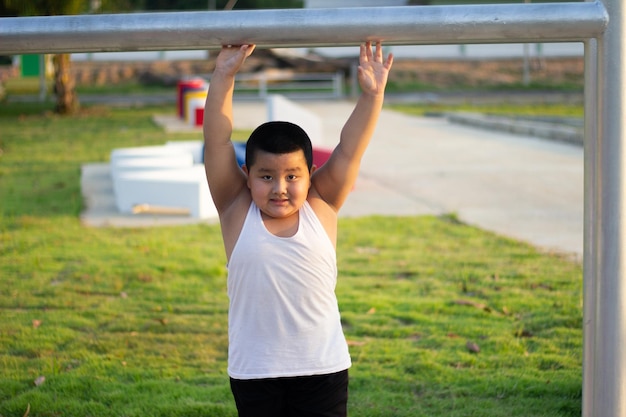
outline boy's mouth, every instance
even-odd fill
[[[289,200],[286,198],[274,198],[272,199],[269,200],[274,204],[281,205],[287,204]]]

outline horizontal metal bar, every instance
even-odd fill
[[[367,40],[380,40],[390,45],[582,41],[599,36],[606,28],[608,16],[601,2],[444,6],[421,6],[358,8],[183,12],[0,18],[0,54],[51,53],[206,49],[218,48],[223,44],[253,43],[261,47],[299,47],[356,45]]]

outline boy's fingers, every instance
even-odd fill
[[[377,42],[376,43],[376,59],[380,61],[381,62],[383,61],[383,57],[382,46],[380,41],[379,41]]]
[[[394,58],[392,53],[389,53],[389,54],[384,64],[384,66],[388,69],[390,69],[393,63],[393,58]]]
[[[367,50],[366,44],[361,44],[360,47],[360,61],[363,62],[367,61],[367,54],[366,50]]]
[[[256,44],[224,44],[223,46],[222,44],[222,49],[235,49],[244,50],[249,48],[254,49],[255,45]]]
[[[256,45],[254,44],[249,44],[247,45],[242,45],[241,49],[246,51],[248,57],[255,49]]]

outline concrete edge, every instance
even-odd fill
[[[518,118],[490,115],[478,113],[455,112],[443,113],[443,116],[451,123],[462,124],[484,129],[501,131],[519,135],[523,135],[558,141],[576,145],[583,146],[584,142],[584,128],[554,121],[526,120]]]

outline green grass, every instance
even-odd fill
[[[581,104],[545,103],[539,104],[535,103],[527,104],[505,103],[476,104],[472,103],[445,104],[432,103],[418,104],[394,104],[389,106],[391,109],[408,114],[420,116],[429,114],[447,112],[471,112],[502,115],[509,116],[548,116],[571,117],[582,118],[584,114],[584,106]]]
[[[110,95],[111,94],[138,94],[142,95],[161,94],[168,94],[174,96],[174,87],[155,84],[144,84],[136,82],[124,82],[111,85],[81,85],[76,88],[78,95],[85,94]]]
[[[0,416],[236,416],[226,374],[227,310],[225,259],[218,225],[126,229],[86,228],[77,219],[83,205],[79,185],[81,163],[107,160],[112,148],[163,143],[168,140],[199,138],[194,134],[166,134],[151,122],[153,112],[175,112],[174,108],[88,109],[77,117],[61,118],[47,112],[48,105],[0,105],[0,401]],[[559,255],[542,253],[528,245],[471,227],[451,215],[440,217],[369,217],[341,220],[338,253],[340,275],[337,293],[354,364],[351,370],[350,414],[364,416],[577,416],[581,414],[582,266]],[[480,347],[480,353],[471,353],[466,346],[469,340]]]
[[[542,92],[546,91],[564,93],[582,93],[582,88],[581,83],[573,82],[556,82],[540,80],[525,84],[521,81],[517,82],[508,82],[500,84],[478,85],[470,84],[461,80],[457,80],[454,86],[444,86],[414,81],[400,80],[402,81],[389,80],[386,90],[387,93],[402,93],[415,92],[438,93],[455,92],[459,93],[504,92],[518,93],[531,92]],[[349,91],[349,86],[345,85],[344,91]]]

